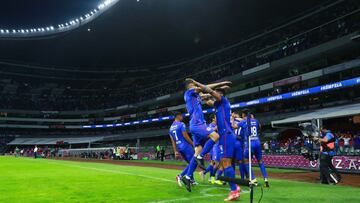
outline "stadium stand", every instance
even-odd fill
[[[195,58],[156,67],[152,72],[145,68],[138,68],[132,72],[112,71],[101,73],[96,71],[66,70],[60,68],[26,64],[10,61],[0,61],[0,69],[19,74],[15,77],[11,77],[7,74],[2,75],[0,81],[0,90],[3,95],[0,99],[0,126],[5,129],[0,139],[3,150],[11,151],[17,146],[30,150],[31,146],[36,144],[42,147],[67,148],[71,146],[80,148],[125,146],[129,144],[144,153],[154,153],[153,147],[160,143],[167,148],[167,154],[172,154],[167,132],[171,119],[143,124],[131,123],[145,119],[153,119],[170,115],[171,111],[184,109],[182,94],[182,81],[187,77],[193,77],[203,82],[211,82],[221,79],[228,79],[234,82],[229,96],[231,103],[236,103],[298,91],[308,88],[356,78],[360,76],[359,22],[360,12],[359,2],[353,1],[339,1],[328,6],[317,8],[295,18],[280,26],[274,27],[234,44]],[[340,109],[350,107],[357,109],[360,96],[359,86],[352,86],[343,88],[336,88],[315,94],[300,96],[290,100],[284,100],[250,106],[263,125],[263,145],[266,141],[269,154],[299,154],[302,146],[297,138],[299,132],[290,132],[271,128],[271,121],[278,122],[315,117],[320,114],[329,123],[334,119],[341,120],[342,126],[338,126],[334,129],[342,143],[346,136],[350,138],[349,147],[343,143],[338,153],[349,155],[359,154],[359,130],[355,121],[359,112],[353,111],[350,116]],[[36,75],[24,72],[24,67],[33,70]],[[126,76],[122,81],[116,80],[116,75]],[[102,154],[90,157],[103,158],[106,150]],[[77,81],[73,80],[73,74],[81,78]],[[354,125],[347,126],[350,118]],[[67,144],[60,147],[59,140]],[[55,72],[58,78],[51,77]],[[350,136],[342,134],[349,131]],[[120,123],[125,124],[113,127]]]

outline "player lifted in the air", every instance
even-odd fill
[[[188,163],[190,163],[190,161],[194,155],[193,142],[190,138],[186,130],[186,126],[185,125],[182,121],[183,121],[183,115],[179,112],[175,112],[174,115],[174,121],[171,126],[169,130],[169,135],[171,139],[172,144],[175,155],[177,158],[180,154],[184,160]],[[189,166],[189,164],[180,174],[176,176],[176,180],[180,187],[181,185],[182,187],[181,178],[187,173]],[[190,177],[192,183],[194,183],[195,182],[192,174]]]
[[[208,90],[204,93],[208,93],[215,100],[209,99],[205,103],[210,106],[215,107],[216,121],[217,125],[217,129],[220,136],[219,142],[220,154],[221,159],[220,160],[221,164],[224,169],[224,176],[230,178],[235,178],[235,171],[232,165],[232,159],[234,154],[235,142],[236,138],[234,133],[232,129],[231,121],[231,106],[228,100],[225,96],[225,88],[217,87],[215,91],[208,87],[198,82],[193,80],[194,84],[202,89]],[[240,187],[235,184],[236,183],[229,182],[229,184],[231,191],[228,197],[223,200],[226,201],[232,201],[238,199],[240,196]]]
[[[237,126],[241,127],[241,137],[243,138],[244,144],[244,158],[243,156],[246,173],[250,173],[251,171],[251,175],[252,179],[251,182],[256,185],[257,181],[254,175],[252,169],[250,172],[249,169],[249,150],[251,150],[251,154],[255,156],[259,164],[260,169],[262,174],[264,178],[266,188],[267,187],[269,187],[269,184],[267,175],[266,170],[264,164],[262,160],[262,150],[260,141],[259,136],[260,129],[260,125],[258,120],[254,118],[254,116],[250,114],[248,109],[244,109],[246,110],[243,110],[242,115],[243,120],[237,124],[239,125]],[[251,149],[249,145],[249,140],[250,138],[251,147]]]
[[[190,177],[194,172],[197,166],[205,170],[204,162],[203,157],[212,149],[214,145],[219,139],[219,134],[217,133],[211,128],[207,126],[202,109],[201,98],[199,94],[200,92],[209,93],[213,91],[211,88],[221,87],[230,83],[228,82],[223,82],[200,87],[195,84],[193,80],[186,79],[185,82],[185,86],[186,90],[184,94],[184,99],[186,104],[186,108],[190,116],[190,123],[189,128],[192,135],[195,148],[195,152],[194,156],[190,162],[188,170],[186,175],[181,179],[185,185],[187,190],[191,193],[191,184]]]

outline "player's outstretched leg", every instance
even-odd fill
[[[224,171],[224,169],[220,168],[222,169],[219,169],[216,176],[215,181],[214,183],[220,185],[225,185],[226,183],[219,180],[218,181],[218,177],[221,177],[223,175]]]
[[[224,169],[224,176],[230,178],[235,178],[235,170],[232,166],[231,161],[232,160],[228,158],[224,158],[223,160],[222,158],[222,162]],[[236,183],[229,182],[230,189],[231,191],[228,197],[223,200],[226,201],[233,201],[239,198],[240,196],[240,187],[235,184]]]
[[[210,173],[210,177],[209,182],[213,184],[215,183],[215,177],[218,169],[219,163],[215,162],[213,168],[213,169]]]
[[[253,172],[253,170],[250,171],[249,162],[247,159],[244,159],[245,173],[249,174],[249,177],[251,172],[251,174],[252,180],[249,180],[253,183],[251,184],[254,184],[256,187],[258,183],[256,178]]]
[[[193,177],[193,174],[197,166],[196,157],[194,156],[191,160],[188,166],[188,169],[186,175],[181,178],[181,179],[185,186],[188,191],[191,192],[191,177]]]
[[[176,176],[176,181],[177,183],[181,188],[182,184],[181,178],[185,176],[186,175],[189,168],[189,164],[180,174]]]
[[[242,161],[238,161],[239,166],[239,170],[241,178],[242,179],[246,178],[245,177],[245,169],[244,165]]]
[[[204,160],[203,158],[206,154],[210,152],[210,151],[216,143],[217,141],[218,143],[219,135],[219,134],[215,132],[213,132],[207,137],[211,138],[207,140],[201,152],[200,153],[196,158],[197,163],[201,169],[202,168],[204,170],[206,169],[204,164]]]
[[[253,147],[254,154],[258,162],[260,170],[261,170],[262,175],[264,179],[265,185],[265,187],[269,187],[269,184],[267,175],[266,171],[265,166],[262,159],[262,152],[261,145],[259,141],[256,141],[252,147]]]
[[[259,162],[259,167],[263,176],[265,183],[265,187],[269,187],[269,184],[267,175],[265,166],[262,160],[257,161]]]
[[[211,176],[213,169],[213,165],[211,164],[209,164],[206,169],[205,171],[200,171],[199,174],[201,178],[202,181],[206,180],[205,179],[206,174],[209,173],[210,173],[210,177]]]

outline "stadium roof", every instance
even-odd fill
[[[284,119],[271,122],[273,126],[279,124],[286,124],[300,122],[306,121],[310,121],[314,119],[328,119],[341,117],[357,115],[360,114],[360,103],[355,104],[347,105],[321,109],[313,111],[309,113],[302,114]]]
[[[92,143],[103,139],[103,137],[79,137],[77,138],[17,138],[8,144],[9,145],[54,145],[59,141],[67,142],[67,143],[71,144],[75,144]]]

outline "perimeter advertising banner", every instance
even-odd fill
[[[274,167],[287,168],[293,168],[312,169],[316,169],[319,167],[319,163],[316,161],[311,161],[311,162],[300,155],[263,155],[263,160],[266,166]],[[343,171],[350,172],[360,173],[360,156],[335,156],[332,161],[333,161],[333,165],[338,169]],[[256,163],[256,160],[254,160],[254,163]]]

